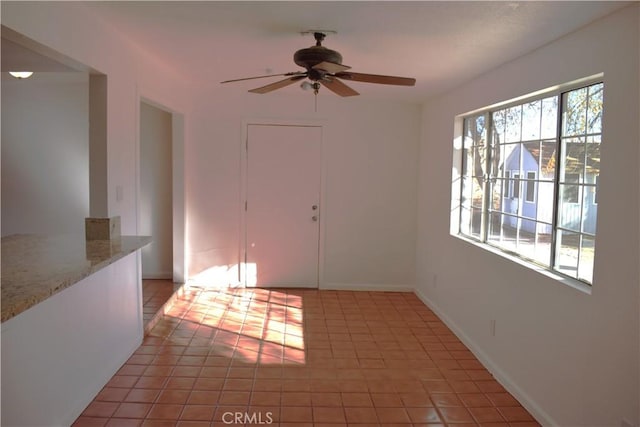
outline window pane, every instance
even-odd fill
[[[522,106],[516,106],[505,110],[505,121],[506,125],[505,132],[505,142],[516,142],[521,140],[521,116]]]
[[[584,138],[571,138],[562,141],[562,164],[560,182],[584,182],[585,152],[586,145],[584,143]],[[570,181],[566,176],[578,177],[575,181]]]
[[[513,185],[512,196],[513,198],[518,199],[520,196],[520,189],[521,185],[520,174],[518,173],[514,173],[513,176],[514,177],[512,187]]]
[[[501,144],[505,142],[505,133],[506,121],[505,116],[506,112],[505,110],[501,110],[493,113],[492,112],[493,130],[493,143],[496,145]]]
[[[472,172],[472,168],[469,166],[473,165],[473,159],[472,150],[468,148],[464,148],[463,150],[462,167],[462,175],[465,176],[470,176]]]
[[[474,178],[471,180],[472,188],[472,196],[471,205],[478,208],[482,208],[483,199],[483,195],[482,182],[480,178]]]
[[[542,100],[541,113],[542,118],[541,127],[541,138],[545,139],[552,138],[556,138],[557,134],[557,104],[558,96],[547,98]]]
[[[536,172],[527,172],[526,192],[525,199],[528,202],[534,202],[536,193],[535,191],[536,189],[536,184],[535,180],[536,176]]]
[[[602,119],[603,97],[603,83],[597,84],[589,87],[589,100],[587,112],[587,127],[586,131],[590,134],[595,133],[601,133],[602,129]]]
[[[578,278],[585,281],[589,283],[593,283],[593,271],[595,248],[595,239],[583,235],[581,243],[580,256],[579,261]]]
[[[522,141],[540,139],[541,113],[541,100],[531,102],[523,105],[522,130]]]
[[[588,96],[588,88],[583,88],[567,92],[564,96],[563,133],[564,136],[579,135],[583,135],[586,131],[587,108]]]
[[[580,241],[580,234],[559,230],[557,236],[556,260],[555,265],[556,270],[573,277],[577,277],[578,256]]]
[[[582,225],[581,232],[595,235],[596,231],[597,213],[597,204],[594,199],[594,194],[595,186],[588,185],[581,188],[583,197],[582,202],[582,210],[581,214],[582,218]]]
[[[493,211],[502,211],[503,200],[505,196],[504,190],[503,189],[504,185],[504,181],[498,177],[496,180],[491,183],[491,187],[490,194],[491,195],[489,208]]]
[[[550,266],[551,252],[551,241],[550,234],[538,234],[538,239],[536,243],[535,252],[533,258],[536,262],[548,267]],[[537,228],[551,227],[545,225],[539,224]]]
[[[498,213],[492,213],[489,218],[489,226],[488,241],[493,244],[505,250],[515,253],[517,249],[516,244],[516,229],[517,219],[511,216]]]
[[[580,186],[576,185],[570,185],[560,184],[560,194],[559,219],[559,226],[565,228],[577,231],[580,231],[581,227],[581,205],[579,196],[580,190]]]
[[[471,212],[469,206],[460,206],[460,233],[469,236],[471,233]]]
[[[588,142],[586,145],[586,182],[592,182],[589,178],[600,174],[600,142]]]
[[[540,168],[541,180],[555,180],[556,155],[557,145],[556,140],[550,141],[541,141]]]
[[[471,235],[476,238],[481,238],[481,228],[482,208],[472,208],[471,213],[472,217],[471,218]]]
[[[477,177],[481,177],[484,175],[484,171],[486,162],[486,150],[485,146],[475,146],[472,150],[473,161],[471,174]]]
[[[505,171],[505,179],[503,182],[503,198],[509,198],[511,197],[511,193],[510,189],[512,184],[511,185],[510,175],[510,171],[506,170],[508,171]]]
[[[553,219],[554,205],[554,190],[555,186],[553,182],[539,182],[538,185],[537,210],[537,217],[538,221],[551,224]],[[552,233],[549,225],[542,233]]]
[[[461,190],[461,205],[468,208],[471,206],[473,186],[472,184],[473,178],[466,177],[462,177]]]

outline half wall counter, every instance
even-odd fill
[[[83,235],[44,236],[40,235],[15,235],[2,238],[1,316],[2,362],[2,425],[29,426],[39,425],[56,426],[70,425],[86,406],[137,348],[143,340],[141,266],[140,249],[151,242],[151,238],[142,236],[122,236],[116,239],[86,241]]]

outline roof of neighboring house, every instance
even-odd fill
[[[585,155],[585,150],[590,150],[586,158],[586,170],[587,174],[599,173],[600,167],[600,143],[589,143],[585,144],[580,142],[578,143],[565,143],[566,152],[565,156],[566,160],[566,173],[580,173],[584,163]],[[524,148],[530,153],[536,162],[540,158],[541,170],[542,175],[549,177],[555,174],[557,144],[554,142],[549,144],[548,149],[543,149],[544,141],[536,147],[531,147],[531,145],[523,144]],[[509,155],[511,156],[519,151],[515,150]],[[553,149],[550,149],[552,145]]]

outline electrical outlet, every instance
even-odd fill
[[[432,284],[433,288],[437,288],[438,281],[438,277],[437,274],[433,274],[432,280]]]
[[[491,336],[495,337],[496,333],[496,321],[495,319],[491,319],[490,326],[490,332]]]

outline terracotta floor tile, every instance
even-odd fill
[[[324,393],[320,392],[312,392],[311,397],[312,405],[315,407],[333,407],[342,406],[341,394],[336,392],[328,392]]]
[[[344,409],[341,407],[313,407],[313,419],[314,423],[331,423],[346,422]]]
[[[182,404],[186,403],[189,397],[190,393],[195,393],[185,390],[161,390],[156,400],[156,403],[167,404]]]
[[[426,407],[424,408],[405,408],[409,416],[410,420],[414,423],[436,423],[442,421],[436,409],[432,407]]]
[[[109,420],[109,418],[92,417],[80,416],[72,425],[72,427],[104,427]]]
[[[438,407],[460,407],[464,406],[463,402],[459,399],[457,395],[452,393],[434,393],[430,394],[430,398],[434,404]]]
[[[274,426],[399,426],[478,425],[496,427],[511,424],[526,427],[537,424],[533,418],[493,377],[451,331],[412,293],[299,290],[237,289],[203,290],[183,289],[180,297],[174,297],[167,315],[154,318],[155,323],[142,344],[89,405],[74,425],[136,425],[157,427],[172,426],[224,426],[223,416],[232,417],[237,414],[272,414]],[[154,316],[153,307],[163,303],[163,295],[145,295],[144,315]]]
[[[309,422],[313,421],[313,417],[311,408],[307,407],[281,407],[280,416],[281,422]]]
[[[466,422],[473,423],[474,420],[471,414],[466,408],[462,407],[440,407],[438,409],[443,419],[447,423],[461,423]]]
[[[478,423],[497,422],[501,422],[505,421],[497,409],[493,407],[470,407],[469,410],[474,418]]]
[[[346,419],[349,424],[362,423],[371,425],[372,424],[377,424],[378,421],[377,414],[374,408],[358,407],[347,407],[349,408],[344,408]]]
[[[381,423],[409,423],[410,419],[408,414],[404,408],[381,408],[377,407],[376,411],[378,418]]]
[[[157,389],[141,389],[133,388],[129,393],[124,400],[126,402],[151,403],[155,401],[161,391]]]
[[[486,395],[488,399],[492,402],[494,406],[498,407],[521,406],[516,399],[508,393],[503,392],[501,393],[487,393]]]
[[[154,404],[148,414],[147,418],[151,419],[172,420],[176,420],[179,418],[184,406],[179,404]]]
[[[213,418],[215,410],[215,407],[210,405],[185,405],[180,417],[181,420],[211,421]]]
[[[188,395],[188,397],[184,400],[181,399],[182,395],[178,395],[175,402],[170,403],[186,403],[192,405],[214,405],[218,404],[220,396],[220,392],[212,391],[192,390]],[[183,393],[183,391],[174,391],[178,393]],[[161,398],[157,401],[160,402]],[[163,403],[169,403],[168,401]]]
[[[499,407],[498,410],[505,420],[509,422],[528,421],[534,421],[533,417],[521,406],[513,406],[511,407]]]
[[[342,406],[347,407],[373,407],[373,402],[369,393],[341,393]]]
[[[281,395],[281,405],[284,406],[307,406],[305,407],[311,406],[311,394],[308,392],[283,392]]]
[[[86,408],[82,414],[83,417],[110,417],[117,409],[120,403],[112,402],[104,402],[94,401]]]
[[[106,427],[136,427],[141,425],[143,421],[142,419],[137,419],[117,418],[112,418],[107,422]]]
[[[118,388],[104,387],[95,398],[96,402],[97,401],[120,402],[124,400],[128,393],[129,393],[130,389],[126,388]]]
[[[117,418],[136,418],[143,419],[148,414],[150,409],[152,405],[147,403],[129,403],[125,402],[120,404],[113,416]]]

